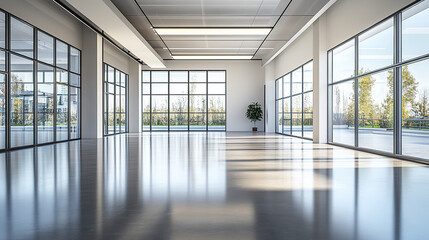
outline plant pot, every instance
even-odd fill
[[[254,132],[258,131],[257,130],[257,127],[253,127],[252,130]]]

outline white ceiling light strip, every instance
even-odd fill
[[[178,60],[248,60],[252,59],[253,56],[251,55],[172,55],[173,59]]]
[[[264,67],[270,63],[272,61],[289,46],[306,30],[323,14],[338,0],[330,0],[326,5],[303,26],[287,43],[281,48],[269,59],[263,64],[263,68]]]
[[[241,35],[250,35],[248,36],[257,35],[267,35],[271,30],[271,28],[154,28],[155,32],[160,35],[164,36],[171,35],[232,35],[236,36]]]

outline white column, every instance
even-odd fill
[[[313,128],[313,138],[315,143],[326,143],[328,134],[327,133],[328,100],[327,77],[327,54],[326,31],[326,16],[322,15],[313,25],[313,90]]]
[[[265,116],[266,132],[270,132],[271,133],[275,132],[276,118],[275,92],[275,66],[274,62],[272,62],[265,67],[264,68],[265,73],[266,97],[266,103]]]
[[[129,120],[129,133],[140,133],[142,130],[142,109],[141,102],[142,102],[141,95],[142,94],[141,89],[141,73],[142,69],[140,64],[130,58],[129,63]]]
[[[103,90],[102,86],[103,82],[102,75],[103,77],[102,66],[102,38],[100,35],[88,28],[84,27],[83,30],[83,40],[82,63],[82,78],[81,82],[82,96],[81,112],[82,116],[82,120],[81,124],[82,128],[82,138],[99,138],[103,137]]]

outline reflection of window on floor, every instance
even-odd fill
[[[142,88],[143,95],[142,98],[143,110],[142,117],[143,131],[187,131],[191,130],[198,131],[226,131],[226,71],[143,71]]]
[[[328,52],[329,64],[329,90],[331,103],[329,107],[329,141],[335,143],[421,158],[428,158],[429,152],[428,144],[429,140],[429,81],[427,77],[429,73],[429,61],[426,57],[429,53],[429,33],[420,29],[429,29],[429,1],[423,1],[395,14],[390,18],[374,26],[345,43],[336,47]],[[398,49],[397,59],[395,58],[394,49]],[[402,24],[394,24],[395,18]],[[401,41],[394,42],[395,37]],[[357,60],[354,53],[358,53]],[[399,90],[394,86],[400,86]],[[400,66],[395,68],[391,65]]]

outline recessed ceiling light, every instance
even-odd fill
[[[257,50],[258,48],[238,48],[240,47],[234,48],[173,48],[167,48],[165,47],[162,49],[166,50],[170,49],[171,50]],[[272,50],[275,48],[259,48],[261,50]]]
[[[172,57],[177,60],[181,60],[185,59],[192,60],[190,59],[205,60],[215,60],[219,59],[224,60],[228,59],[241,60],[249,60],[253,58],[253,56],[251,55],[173,55]]]
[[[271,30],[271,28],[155,28],[154,30],[160,35],[267,35]]]

